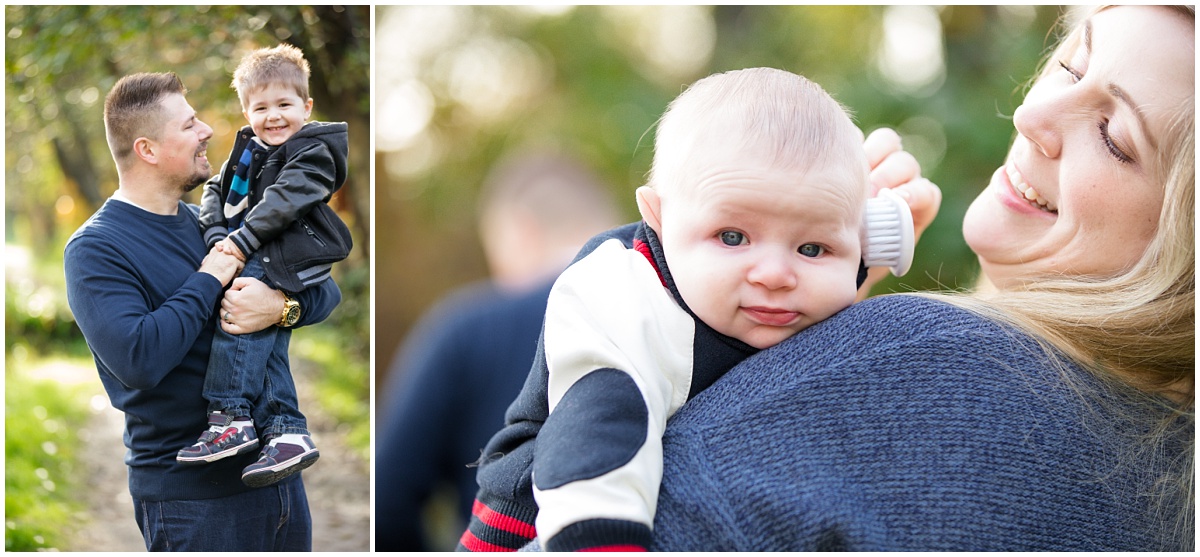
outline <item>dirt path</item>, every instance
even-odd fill
[[[332,421],[321,414],[315,404],[305,376],[312,372],[298,359],[293,359],[302,409],[308,418],[310,430],[322,453],[318,463],[303,473],[313,524],[313,551],[366,552],[370,550],[370,488],[368,463],[346,448]],[[62,549],[69,551],[94,551],[145,552],[145,546],[135,522],[123,458],[125,450],[122,440],[123,416],[109,404],[93,368],[76,370],[80,374],[90,374],[97,393],[91,400],[92,420],[79,434],[90,464],[82,469],[87,475],[79,484],[88,487],[83,496],[88,508],[79,514],[70,543]]]

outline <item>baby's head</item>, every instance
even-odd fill
[[[244,56],[233,75],[232,87],[237,91],[243,109],[243,113],[257,137],[265,143],[274,146],[280,145],[302,128],[311,113],[312,100],[309,96],[308,80],[310,75],[309,65],[300,50],[290,45],[281,44],[276,47],[258,49]]]
[[[672,102],[659,122],[649,184],[637,190],[638,207],[644,219],[657,234],[680,295],[697,317],[719,332],[761,349],[769,347],[849,306],[855,299],[861,254],[860,227],[868,189],[868,167],[862,147],[862,135],[839,104],[813,82],[789,72],[763,67],[713,75],[696,82]]]

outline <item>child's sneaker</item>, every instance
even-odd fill
[[[183,464],[204,464],[253,450],[259,445],[252,419],[245,417],[235,417],[219,412],[211,412],[208,419],[209,429],[203,432],[196,443],[179,451],[177,455],[177,461]]]
[[[319,457],[319,452],[308,435],[296,434],[285,434],[274,438],[262,449],[259,460],[243,470],[242,480],[248,486],[257,488],[274,484],[312,465]]]

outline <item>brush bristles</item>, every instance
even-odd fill
[[[884,190],[879,197],[868,199],[864,217],[863,256],[864,264],[868,267],[889,267],[896,276],[904,275],[911,263],[914,245],[911,214],[905,202],[889,190]]]

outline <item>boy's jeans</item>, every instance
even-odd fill
[[[172,501],[157,501],[133,500],[136,521],[142,533],[148,551],[202,551],[206,552],[243,551],[303,552],[311,551],[312,537],[311,517],[303,482],[297,474],[293,479],[274,485],[222,498]]]
[[[291,330],[271,326],[261,331],[239,335],[227,334],[218,324],[213,340],[204,386],[203,397],[209,401],[208,412],[220,411],[233,416],[252,416],[263,439],[291,433],[309,435],[306,420],[299,410],[295,386],[290,371],[288,352]],[[255,254],[246,264],[240,276],[256,278],[268,283],[259,256]]]

